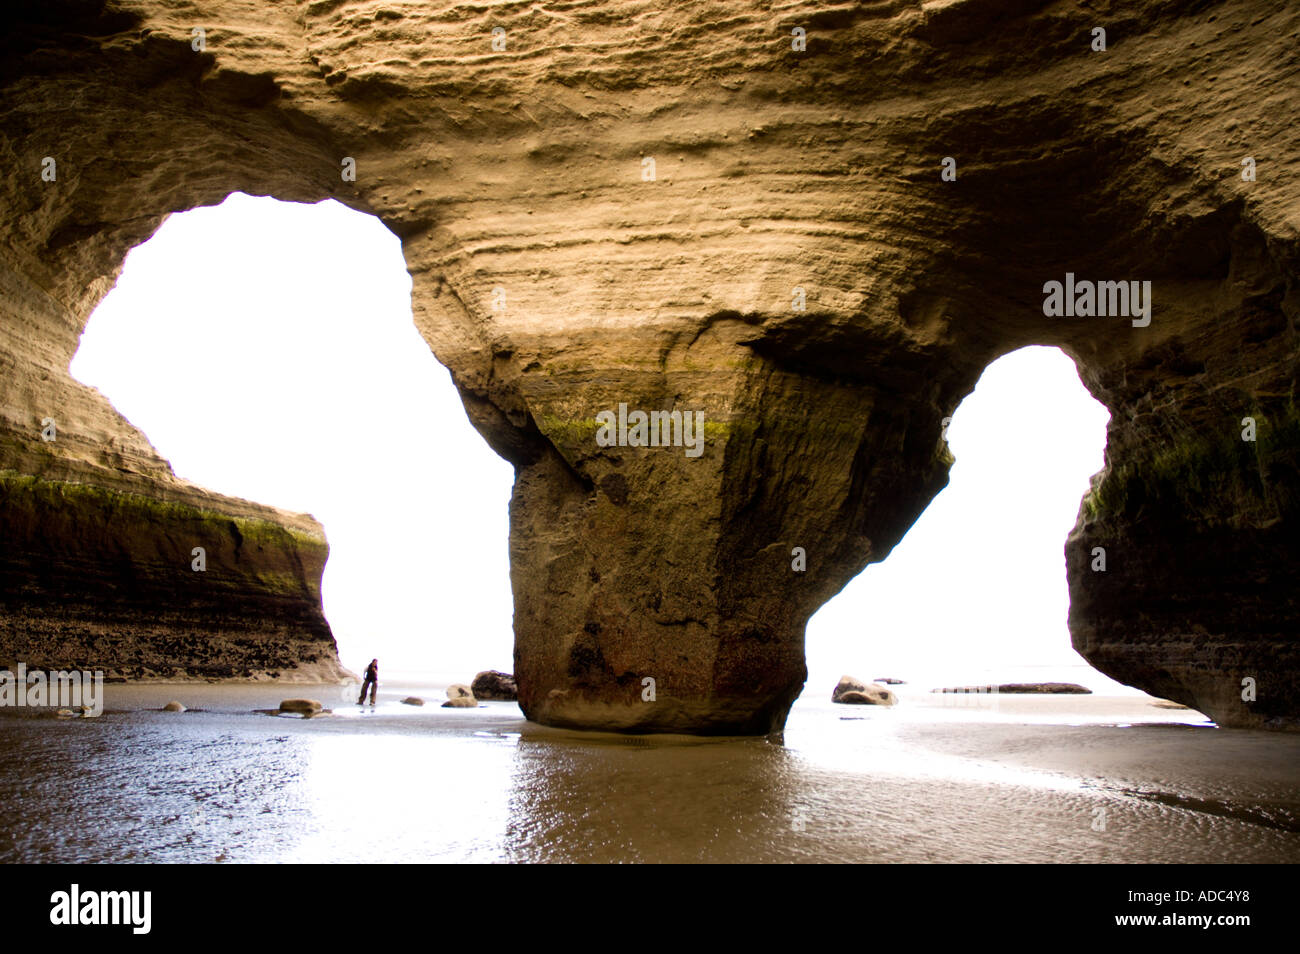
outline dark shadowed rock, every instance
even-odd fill
[[[478,699],[485,700],[516,701],[518,697],[517,686],[513,674],[496,671],[482,671],[475,676],[471,686],[473,695]]]

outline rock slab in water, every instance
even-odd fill
[[[896,704],[897,700],[894,694],[886,688],[872,683],[865,683],[847,675],[842,677],[832,692],[832,702],[846,704],[890,706]]]
[[[875,683],[885,685],[898,685],[905,684],[905,681],[900,679],[889,677],[877,677],[874,681]]]
[[[1031,694],[1091,694],[1091,690],[1078,684],[1068,683],[1016,683],[996,685],[953,687],[931,690],[936,693]]]
[[[413,706],[424,706],[426,701],[419,697],[409,696],[401,700],[402,704]]]
[[[499,671],[482,671],[475,676],[471,686],[472,694],[478,699],[485,700],[516,701],[518,697],[517,686],[513,675]]]

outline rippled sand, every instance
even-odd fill
[[[337,688],[316,692],[336,714],[310,720],[256,714],[279,703],[283,687],[109,686],[105,714],[95,720],[38,718],[9,709],[0,719],[7,758],[0,772],[0,859],[7,861],[459,861],[1300,862],[1300,736],[1213,729],[1195,712],[1154,708],[1144,697],[1001,697],[994,700],[946,699],[904,690],[896,708],[850,707],[803,699],[794,708],[782,745],[768,740],[609,736],[549,729],[526,723],[513,703],[489,703],[477,710],[440,709],[441,693],[387,685],[374,712],[341,701]],[[202,711],[157,712],[172,697]],[[424,695],[431,705],[417,709],[397,702],[408,694]]]

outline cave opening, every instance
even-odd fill
[[[1067,622],[1069,602],[1064,547],[1093,474],[1103,469],[1109,411],[1084,388],[1073,360],[1056,347],[1028,346],[989,363],[977,385],[952,414],[946,435],[954,461],[947,484],[885,560],[869,566],[812,617],[807,628],[808,691],[819,698],[845,673],[862,679],[895,678],[934,686],[1059,681],[1080,683],[1097,691],[1132,693],[1090,666],[1071,646]]]
[[[323,602],[344,666],[358,673],[372,656],[381,658],[388,676],[458,682],[485,668],[512,669],[513,644],[507,539],[512,467],[491,451],[469,422],[446,368],[439,364],[412,322],[411,285],[399,240],[378,219],[330,200],[310,205],[233,193],[223,203],[171,215],[151,237],[128,254],[117,283],[88,320],[70,370],[77,379],[103,393],[150,441],[180,477],[216,492],[314,516],[324,527],[331,548],[323,579]]]

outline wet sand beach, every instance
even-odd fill
[[[194,862],[468,861],[719,862],[1300,862],[1300,736],[1215,729],[1196,712],[1155,708],[1145,697],[1004,697],[984,709],[912,692],[894,708],[850,707],[804,698],[795,705],[783,741],[590,734],[528,724],[513,703],[493,702],[471,710],[441,709],[441,694],[427,687],[386,686],[374,711],[347,703],[336,686],[316,693],[335,713],[309,720],[258,714],[284,697],[284,686],[108,686],[105,713],[97,719],[54,719],[9,713],[0,723],[10,756],[0,774],[3,861]],[[174,697],[192,708],[183,714],[158,711]],[[426,707],[401,705],[402,696],[425,696]]]

